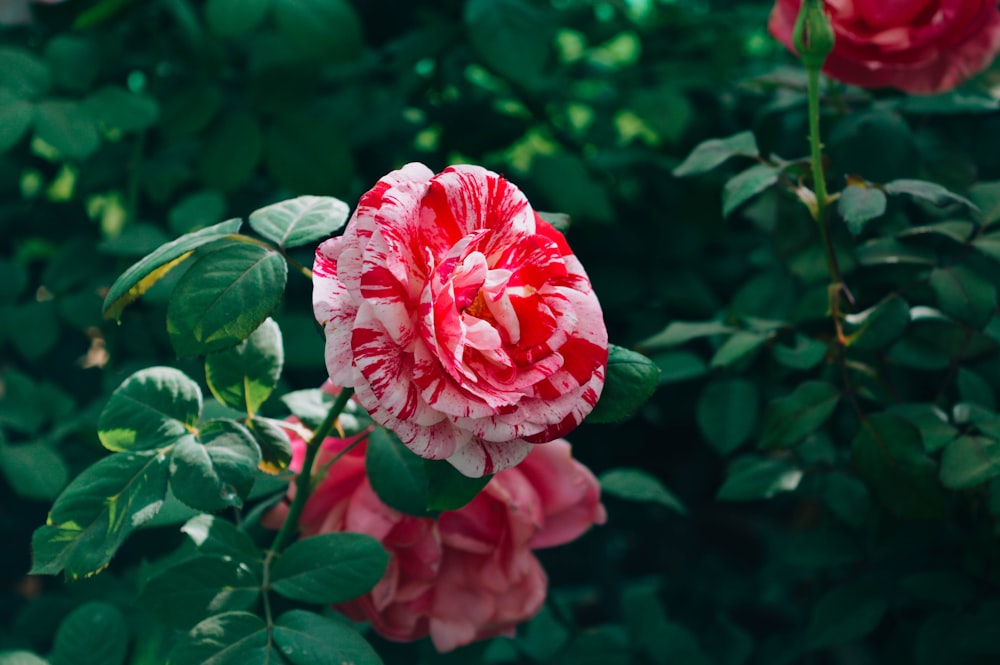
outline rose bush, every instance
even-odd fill
[[[547,591],[547,576],[531,549],[565,544],[606,519],[598,482],[587,468],[573,459],[569,442],[559,440],[533,448],[520,466],[497,473],[473,501],[459,510],[442,512],[436,519],[407,516],[384,504],[375,493],[365,473],[365,443],[358,444],[335,462],[309,497],[298,524],[304,535],[346,531],[365,533],[377,538],[390,553],[388,569],[371,593],[337,607],[354,620],[368,620],[379,634],[396,641],[411,641],[429,635],[438,650],[444,652],[480,639],[513,632],[516,625],[532,617],[540,609]],[[351,444],[351,439],[326,438],[316,460],[320,467]],[[271,509],[263,523],[277,529],[288,515],[288,502]],[[292,470],[301,470],[305,448],[303,440],[292,434]],[[289,500],[295,496],[294,484],[289,491]]]
[[[581,265],[561,235],[535,213],[520,190],[500,176],[477,166],[452,166],[436,176],[422,164],[412,163],[385,176],[361,199],[343,235],[325,242],[317,249],[314,270],[314,313],[326,332],[326,363],[333,384],[355,388],[357,401],[421,457],[447,460],[467,476],[487,475],[521,462],[534,443],[550,442],[576,427],[595,405],[602,390],[607,359],[607,334],[600,306]]]
[[[894,87],[911,93],[928,94],[950,90],[988,66],[1000,50],[1000,11],[995,0],[905,0],[901,2],[886,2],[882,0],[828,0],[825,5],[836,36],[834,49],[827,59],[823,71],[833,78],[867,88]],[[801,0],[778,0],[771,13],[769,28],[772,34],[787,47],[793,50],[792,35]]]

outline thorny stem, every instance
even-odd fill
[[[319,450],[324,440],[330,433],[354,392],[353,388],[342,388],[323,421],[315,431],[307,443],[305,458],[301,469],[296,481],[296,495],[292,502],[288,513],[268,553],[269,559],[280,552],[288,544],[297,528],[299,518],[312,489],[312,469]]]

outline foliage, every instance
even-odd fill
[[[806,77],[765,31],[769,3],[748,1],[458,0],[407,3],[318,0],[82,2],[34,6],[35,23],[0,32],[0,326],[0,513],[5,528],[0,665],[46,663],[596,663],[993,662],[1000,650],[991,630],[1000,616],[995,558],[1000,507],[1000,317],[1000,178],[998,104],[984,89],[996,71],[952,93],[921,98],[828,85],[821,101],[828,206],[822,218],[810,169]],[[292,412],[306,434],[321,428],[335,398],[323,392],[323,341],[312,320],[307,275],[315,242],[339,231],[361,193],[387,171],[413,159],[438,167],[457,162],[481,163],[518,183],[538,209],[568,214],[568,236],[594,282],[614,342],[607,393],[589,421],[571,436],[576,454],[599,473],[611,519],[577,543],[541,554],[552,584],[548,605],[516,635],[439,656],[426,645],[391,644],[324,608],[370,589],[386,564],[381,545],[358,534],[316,536],[278,549],[259,519],[286,493],[291,449],[281,419]],[[462,505],[481,487],[441,464],[417,459],[385,430],[375,430],[367,465],[384,502],[420,516]],[[347,410],[339,420],[347,434],[367,429],[366,415]]]

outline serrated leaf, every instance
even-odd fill
[[[287,276],[287,264],[279,252],[253,244],[235,243],[201,256],[177,283],[167,311],[167,325],[172,344],[179,356],[203,354],[222,350],[236,345],[251,335],[277,307],[283,293]]]
[[[910,179],[899,179],[885,184],[883,188],[886,193],[894,195],[905,194],[917,199],[927,201],[936,205],[944,205],[948,203],[959,203],[974,210],[979,210],[971,201],[950,191],[944,187],[936,183],[926,181]]]
[[[717,321],[692,322],[682,321],[673,321],[663,331],[643,340],[636,345],[639,348],[647,351],[680,345],[692,340],[704,337],[732,333],[737,329]]]
[[[64,569],[67,577],[73,579],[89,576],[105,567],[130,532],[153,517],[162,505],[167,489],[168,465],[165,455],[117,453],[98,461],[75,478],[56,500],[45,525],[36,530],[32,538],[33,574],[55,574]]]
[[[728,456],[748,439],[753,430],[757,420],[758,406],[758,390],[754,384],[744,379],[724,379],[711,382],[701,391],[696,408],[696,418],[699,429],[707,441],[720,455]]]
[[[170,459],[170,486],[176,497],[186,504],[198,510],[213,511],[232,506],[241,506],[252,488],[256,471],[260,461],[260,450],[250,433],[241,424],[228,420],[207,421],[201,428],[198,441],[193,437],[186,438],[176,445]]]
[[[254,415],[275,389],[282,370],[284,355],[280,327],[269,317],[244,341],[229,349],[207,355],[205,359],[206,380],[213,395],[221,402],[235,409],[243,410],[250,416]]]
[[[303,610],[291,610],[279,616],[273,631],[274,640],[287,660],[293,665],[382,665],[382,661],[365,639],[349,626]]]
[[[252,571],[246,565],[222,556],[202,556],[168,568],[147,581],[140,594],[138,600],[142,607],[172,627],[187,630],[208,616],[228,611],[237,611],[249,608],[257,599],[260,589],[260,583]]]
[[[793,491],[797,488],[803,476],[803,471],[789,460],[757,457],[745,457],[734,461],[723,484],[716,495],[717,500],[744,501],[770,498],[779,493]]]
[[[869,221],[883,215],[886,209],[887,199],[885,193],[875,187],[848,185],[841,193],[837,203],[838,212],[847,224],[849,230],[856,235],[860,233]]]
[[[975,328],[980,329],[987,323],[996,309],[997,301],[997,290],[993,284],[969,269],[962,266],[939,267],[931,273],[929,282],[937,297],[941,310],[953,318],[963,321]]]
[[[832,414],[840,399],[840,392],[829,383],[818,381],[808,381],[800,385],[788,396],[773,400],[768,406],[765,413],[764,429],[759,446],[764,449],[773,449],[793,446],[822,425]]]
[[[210,227],[186,234],[161,247],[128,268],[112,285],[104,301],[103,310],[105,318],[119,319],[124,308],[144,293],[171,270],[189,257],[194,250],[206,244],[238,232],[242,222],[237,218]]]
[[[608,423],[621,421],[629,417],[651,397],[658,384],[659,369],[653,361],[639,353],[625,348],[610,344],[604,388],[598,403],[586,419],[589,423]]]
[[[723,187],[722,198],[722,211],[723,217],[728,217],[736,208],[773,185],[777,183],[780,173],[780,169],[769,164],[757,164],[742,172],[727,181]]]
[[[806,634],[806,641],[811,648],[818,649],[856,641],[873,631],[881,621],[888,607],[888,599],[883,591],[867,582],[856,582],[837,587],[826,593],[814,608]]]
[[[945,498],[938,482],[937,465],[924,452],[919,433],[914,427],[900,417],[887,413],[869,415],[852,445],[852,457],[854,465],[882,502],[890,511],[902,517],[916,519],[929,519],[938,517],[946,511]]]
[[[427,515],[428,480],[427,473],[423,460],[403,445],[396,435],[380,426],[369,437],[366,452],[366,471],[373,490],[383,502],[405,514],[423,517]]]
[[[180,530],[187,535],[202,554],[228,557],[247,564],[259,561],[263,557],[248,535],[226,520],[207,514],[200,514],[189,519]]]
[[[686,509],[679,499],[657,478],[644,471],[634,468],[621,467],[603,472],[599,478],[602,491],[608,495],[630,501],[658,504],[682,514],[686,514]]]
[[[202,411],[202,396],[198,385],[179,370],[168,367],[151,367],[139,371],[129,377],[113,392],[101,414],[98,425],[98,434],[104,447],[114,451],[129,451],[150,450],[167,446],[194,431]]]
[[[55,637],[52,653],[49,658],[50,665],[120,665],[124,662],[129,644],[129,631],[122,613],[114,606],[104,602],[91,601],[82,605],[69,614],[61,623]]]
[[[246,423],[250,431],[261,450],[261,460],[259,468],[267,474],[276,474],[288,468],[292,457],[292,448],[287,431],[265,418],[253,417]]]
[[[333,197],[301,196],[293,199],[279,202],[253,212],[249,218],[249,224],[259,234],[285,248],[296,247],[308,244],[327,237],[340,230],[347,222],[350,212],[349,206],[345,202]]]
[[[424,459],[425,470],[428,481],[428,487],[426,508],[431,511],[456,510],[466,505],[475,498],[491,479],[493,475],[471,478],[461,473],[447,461]]]
[[[966,435],[954,440],[944,448],[941,460],[940,479],[943,485],[952,489],[964,489],[976,486],[1000,476],[1000,442],[987,437]]]
[[[272,566],[270,576],[271,588],[285,597],[304,602],[324,604],[345,602],[367,593],[383,577],[390,556],[379,542],[366,534],[344,532],[317,535],[297,541],[284,551]]]
[[[699,144],[684,161],[672,171],[674,176],[679,177],[703,173],[713,169],[734,156],[758,157],[759,153],[753,133],[748,130],[725,138],[707,140]]]
[[[168,660],[168,665],[278,665],[282,659],[275,647],[270,643],[267,624],[259,617],[248,612],[234,611],[210,617],[197,624],[171,651]]]
[[[861,312],[844,316],[844,330],[847,337],[847,345],[861,349],[878,349],[888,345],[900,336],[905,330],[910,321],[910,309],[908,303],[893,293],[887,298],[870,308]]]

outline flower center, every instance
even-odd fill
[[[480,289],[472,303],[464,310],[465,313],[494,324],[495,320],[487,305],[482,289]]]

